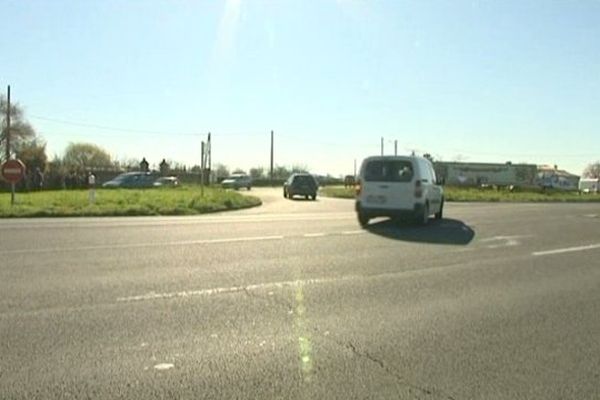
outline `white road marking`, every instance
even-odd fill
[[[102,245],[59,248],[23,249],[0,251],[0,254],[18,254],[39,253],[62,252],[84,251],[97,250],[108,250],[151,247],[161,247],[210,244],[216,244],[242,242],[267,241],[272,240],[281,240],[285,236],[277,235],[272,236],[264,236],[246,237],[232,238],[210,239],[190,240],[186,241],[160,242],[133,243],[123,244],[116,244]]]
[[[325,235],[325,233],[307,233],[302,236],[308,238],[324,237]]]
[[[35,254],[67,252],[106,250],[113,250],[139,248],[149,248],[181,246],[204,245],[229,243],[244,242],[273,241],[286,239],[294,239],[299,237],[310,238],[318,238],[339,235],[355,235],[364,234],[365,230],[354,230],[350,231],[335,232],[325,233],[321,232],[286,236],[281,235],[228,238],[190,240],[166,242],[121,243],[70,247],[55,247],[51,248],[0,250],[0,255],[23,254]]]
[[[175,225],[198,225],[232,223],[250,223],[296,221],[319,221],[355,219],[355,212],[321,212],[319,213],[268,213],[260,214],[207,216],[209,215],[191,216],[143,217],[121,217],[117,218],[107,217],[96,218],[92,217],[40,220],[33,221],[29,220],[7,221],[0,224],[0,230],[30,229],[35,228],[43,229],[76,228],[122,227],[129,228],[136,228],[142,226],[157,227]]]
[[[525,238],[533,236],[531,235],[515,235],[511,236],[498,236],[487,238],[481,240],[482,243],[494,243],[486,246],[486,247],[492,249],[504,247],[511,247],[520,245],[520,240],[517,239]]]
[[[163,370],[167,370],[173,368],[174,368],[174,364],[168,363],[162,363],[154,366],[154,369],[162,371]]]
[[[354,235],[366,233],[365,232],[364,230],[354,230],[352,231],[344,231],[340,233],[343,235]]]
[[[224,287],[207,289],[193,290],[174,292],[158,293],[152,292],[141,295],[116,298],[118,302],[128,302],[148,300],[179,298],[198,296],[208,296],[218,294],[234,293],[246,291],[251,291],[277,288],[279,289],[287,287],[296,287],[302,285],[311,285],[332,282],[336,282],[354,279],[357,278],[353,276],[344,276],[346,277],[328,278],[318,278],[302,280],[273,282],[257,284],[245,286]]]
[[[580,246],[567,248],[557,249],[544,251],[534,252],[531,254],[534,256],[541,256],[559,254],[574,252],[584,251],[596,249],[600,249],[600,244],[594,244],[592,245]]]

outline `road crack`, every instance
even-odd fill
[[[410,383],[399,373],[388,365],[382,360],[365,350],[361,350],[353,341],[343,342],[335,338],[328,332],[327,334],[317,327],[313,325],[310,329],[316,335],[337,345],[350,351],[355,356],[367,360],[381,368],[387,374],[391,376],[401,384],[410,390],[416,392],[420,395],[429,398],[434,398],[446,400],[457,400],[456,398],[448,394],[442,392],[436,389],[431,389]],[[271,302],[283,307],[290,311],[294,310],[293,304],[280,297],[274,296],[265,296],[251,290],[247,287],[243,287],[243,292],[249,297],[267,302]]]
[[[428,388],[416,385],[406,381],[405,377],[404,377],[395,370],[387,365],[383,361],[367,351],[361,351],[352,341],[342,342],[332,338],[330,339],[339,346],[343,347],[349,350],[357,357],[365,359],[375,364],[383,370],[389,375],[396,379],[399,383],[408,388],[428,397],[432,397],[433,396],[447,400],[456,400],[455,398],[438,390]],[[315,327],[314,332],[321,333]]]

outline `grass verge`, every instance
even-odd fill
[[[17,193],[14,207],[10,205],[10,193],[0,193],[0,218],[11,217],[66,217],[89,216],[139,216],[162,215],[192,215],[246,208],[261,205],[259,198],[221,189],[205,188],[203,197],[199,186],[183,186],[176,188],[129,189],[96,189],[96,203],[90,204],[88,190],[51,191],[24,193]]]
[[[577,192],[568,192],[557,190],[546,190],[548,191],[534,190],[520,191],[510,192],[506,190],[498,190],[470,188],[461,188],[448,186],[444,188],[445,200],[451,202],[600,202],[600,195],[588,194],[581,195]],[[352,199],[356,196],[354,188],[345,188],[342,186],[329,186],[321,188],[321,195],[330,197]]]
[[[354,187],[346,188],[342,186],[325,186],[320,188],[320,194],[327,197],[339,198],[354,199],[355,197],[355,191]]]

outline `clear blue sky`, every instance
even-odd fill
[[[276,164],[305,164],[316,173],[351,174],[354,160],[380,152],[380,136],[385,138],[385,153],[393,153],[393,140],[398,140],[399,153],[428,152],[445,160],[502,162],[507,161],[557,165],[579,175],[586,164],[600,158],[600,1],[510,0],[487,1],[247,0],[207,1],[43,0],[0,0],[3,18],[0,39],[0,89],[11,84],[13,100],[23,104],[30,121],[47,142],[50,155],[61,154],[69,142],[89,141],[101,146],[118,159],[146,157],[153,164],[165,158],[190,165],[199,163],[200,144],[206,132],[213,132],[213,161],[244,168],[269,164],[269,131],[275,130]],[[84,124],[122,129],[101,129]]]

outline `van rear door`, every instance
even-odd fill
[[[362,176],[363,180],[362,185],[361,200],[363,207],[375,209],[393,209],[412,210],[414,206],[414,186],[413,182],[415,173],[415,167],[412,160],[398,158],[386,159],[372,159],[366,162]]]

